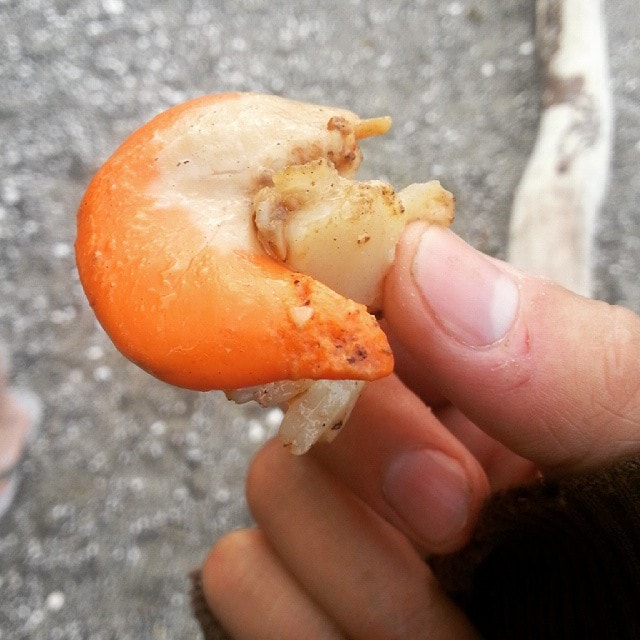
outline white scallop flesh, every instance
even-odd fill
[[[448,226],[453,219],[454,197],[435,181],[411,185],[397,194],[390,185],[380,181],[359,182],[342,176],[327,160],[320,159],[306,164],[286,167],[273,175],[273,184],[260,190],[254,198],[255,221],[259,238],[268,253],[294,270],[310,275],[344,296],[366,305],[373,311],[381,307],[383,281],[394,258],[396,246],[406,225],[416,220]]]
[[[305,454],[313,444],[319,441],[328,442],[333,440],[348,419],[365,384],[362,380],[300,380],[298,381],[280,381],[260,386],[226,392],[228,398],[238,403],[254,401],[265,407],[285,404],[287,409],[279,429],[278,436],[285,446],[295,455]]]
[[[258,237],[267,252],[294,270],[308,274],[345,296],[367,305],[373,311],[381,305],[384,278],[394,259],[396,245],[405,226],[415,220],[446,226],[452,224],[454,208],[453,196],[436,181],[411,185],[396,194],[391,186],[381,181],[360,182],[344,177],[326,160],[320,159],[305,164],[286,167],[273,175],[273,184],[260,190],[253,202]],[[288,406],[278,436],[294,455],[305,453],[315,442],[332,440],[347,420],[364,386],[364,382],[351,380],[283,381],[235,392],[231,397],[237,401],[255,400],[264,406],[284,403]]]

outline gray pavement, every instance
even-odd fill
[[[46,404],[42,432],[30,450],[15,508],[0,522],[0,639],[160,639],[198,637],[189,610],[187,572],[199,564],[214,540],[228,530],[251,522],[243,499],[243,481],[249,458],[274,428],[275,414],[231,405],[216,393],[203,395],[169,388],[121,358],[95,322],[78,283],[73,255],[75,209],[92,173],[128,133],[158,111],[197,94],[230,90],[275,92],[299,99],[345,106],[365,116],[391,114],[396,124],[386,138],[366,141],[362,176],[386,178],[398,186],[437,176],[457,197],[456,230],[485,252],[503,256],[512,195],[535,139],[538,109],[531,0],[299,0],[291,3],[280,0],[0,0],[0,336],[12,354],[14,383],[35,389]],[[598,296],[640,311],[640,28],[636,0],[611,0],[607,3],[613,85],[617,122],[612,184],[600,222],[596,248]]]

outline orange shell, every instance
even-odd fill
[[[394,363],[386,337],[366,308],[337,294],[309,276],[294,272],[264,254],[222,248],[208,243],[200,228],[192,223],[184,207],[175,204],[157,208],[149,187],[159,174],[154,162],[163,144],[157,133],[170,127],[191,110],[221,101],[238,99],[243,94],[225,94],[198,98],[163,112],[130,136],[95,175],[79,207],[76,255],[80,279],[98,319],[120,352],[151,374],[174,385],[199,390],[240,388],[280,380],[310,378],[371,380],[390,374]],[[292,309],[310,305],[314,315],[302,326],[296,322]]]

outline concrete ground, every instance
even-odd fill
[[[243,497],[243,480],[250,456],[273,430],[276,414],[232,406],[216,393],[203,395],[171,388],[143,373],[117,353],[96,323],[79,286],[73,255],[75,209],[91,175],[126,135],[158,111],[197,94],[230,90],[272,92],[303,100],[347,106],[365,116],[391,114],[396,124],[386,137],[365,142],[364,177],[383,177],[398,186],[437,176],[458,197],[455,229],[481,250],[503,256],[512,195],[535,139],[538,103],[532,0],[237,0],[0,0],[0,336],[12,355],[14,384],[33,387],[46,403],[43,427],[29,454],[15,507],[0,523],[0,639],[160,639],[197,637],[188,604],[188,571],[199,564],[213,541],[227,530],[250,523]],[[598,296],[640,311],[640,32],[636,0],[607,1],[613,90],[617,117],[612,183],[600,222],[595,252]]]

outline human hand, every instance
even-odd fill
[[[396,355],[396,376],[369,385],[343,433],[333,444],[317,446],[309,456],[293,458],[274,441],[260,450],[248,474],[247,497],[259,528],[231,533],[215,545],[203,568],[202,581],[209,607],[235,638],[449,638],[476,638],[476,631],[444,594],[423,559],[425,555],[450,552],[462,547],[471,535],[481,506],[491,491],[529,481],[539,474],[562,476],[590,470],[640,450],[640,319],[629,311],[580,298],[551,283],[520,274],[500,262],[482,256],[447,231],[415,225],[406,233],[387,281],[385,317]]]

